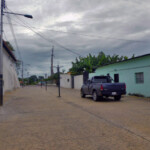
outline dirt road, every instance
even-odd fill
[[[119,103],[111,100],[107,101],[94,102],[91,98],[81,99],[78,90],[66,89],[61,89],[61,98],[57,97],[57,87],[48,87],[47,92],[44,88],[36,87],[26,87],[5,95],[5,102],[4,106],[0,108],[0,150],[150,150],[150,101],[146,99],[131,97],[124,97]]]

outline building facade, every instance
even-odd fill
[[[67,74],[61,74],[60,77],[60,86],[66,88],[71,88],[71,75]]]
[[[10,91],[19,87],[20,87],[19,81],[18,78],[16,71],[16,61],[17,61],[14,55],[5,42],[3,42],[3,82],[4,80],[3,89],[4,89],[3,92],[5,93],[6,91]]]
[[[97,69],[96,69],[95,73],[93,73],[89,74],[89,77],[100,75],[106,75],[109,73],[111,77],[116,81],[114,82],[125,82],[126,84],[127,90],[127,94],[139,95],[147,97],[150,97],[150,54],[146,54],[148,55],[144,55],[140,56],[130,59],[119,62],[112,64],[106,65]]]
[[[67,74],[61,74],[60,77],[60,86],[66,88],[81,89],[81,87],[83,84],[83,75],[71,76],[73,75]]]

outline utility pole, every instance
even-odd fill
[[[12,14],[15,15],[19,15],[29,18],[33,18],[32,15],[24,14],[20,14],[8,12],[4,12],[3,9],[5,9],[5,0],[1,0],[1,12],[0,17],[1,15],[0,22],[0,26],[1,24],[0,29],[0,106],[4,105],[3,104],[3,17],[4,13]]]
[[[58,97],[62,97],[60,95],[60,66],[58,64],[57,68],[58,78]]]
[[[23,65],[24,67],[23,62],[22,60],[22,89],[24,85],[24,75],[23,77],[24,72],[24,68]]]
[[[47,81],[45,81],[45,88],[47,92]]]
[[[29,86],[29,72],[27,72],[28,84]]]
[[[47,81],[45,81],[45,88],[47,92]],[[47,79],[47,72],[45,75],[45,79]]]
[[[1,31],[0,35],[1,33],[0,38],[0,106],[4,105],[3,104],[3,9],[5,6],[5,1],[3,0],[1,0],[1,23],[0,21],[1,24],[0,33]]]
[[[52,76],[54,72],[53,71],[53,61],[54,53],[53,55],[54,49],[54,45],[52,48],[51,61],[51,74]]]
[[[57,68],[58,80],[56,84],[57,84],[58,88],[58,97],[62,97],[60,95],[60,68],[64,66],[60,66],[58,65],[56,66],[58,67],[54,66],[55,67]]]

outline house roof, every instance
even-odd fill
[[[131,60],[135,59],[147,56],[150,56],[150,52],[149,54],[139,55],[141,56],[136,56],[136,57],[125,60],[122,60],[125,61]],[[121,61],[121,62],[122,62],[123,61]]]
[[[12,59],[16,62],[17,60],[15,56],[8,46],[7,45],[5,41],[3,39],[3,47]]]
[[[149,54],[145,54],[140,56],[137,56],[133,58],[127,59],[122,61],[114,62],[116,63],[111,63],[101,66],[103,67],[109,65],[123,62],[132,60],[144,57],[149,56],[150,56],[150,52]],[[99,68],[99,67],[98,66],[98,68]]]

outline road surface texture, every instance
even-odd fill
[[[90,98],[80,98],[80,94],[78,90],[68,89],[61,89],[61,98],[57,97],[58,93],[56,87],[48,87],[47,92],[44,87],[42,88],[36,86],[34,87],[30,86],[15,91],[7,94],[6,93],[4,106],[0,108],[0,150],[150,150],[150,103],[149,99],[132,97],[125,97],[119,102],[111,100],[106,100],[95,102]]]

